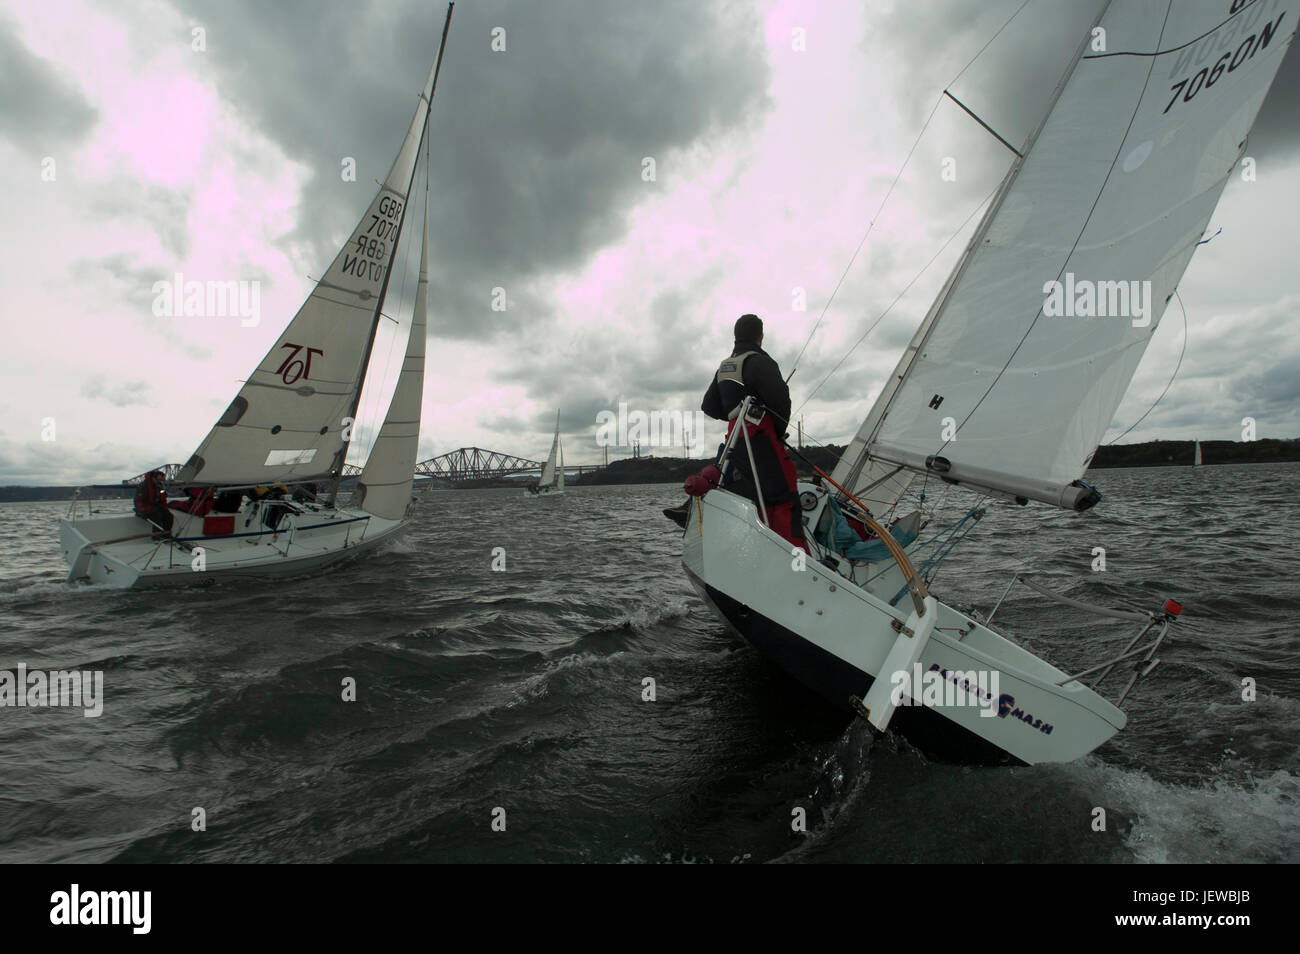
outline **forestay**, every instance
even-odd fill
[[[1025,157],[1016,161],[998,200],[909,348],[840,468],[863,483],[862,469],[886,474],[891,466],[938,474],[963,484],[1080,510],[1096,502],[1096,493],[1077,483],[1111,420],[1228,180],[1244,155],[1245,140],[1296,28],[1296,13],[1282,0],[1179,0],[1175,3],[1111,3],[1081,44],[1072,69]]]

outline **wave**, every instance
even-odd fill
[[[1213,778],[1198,786],[1162,782],[1141,770],[1112,766],[1094,758],[1064,768],[1096,793],[1096,804],[1107,809],[1112,825],[1117,815],[1130,826],[1122,840],[1136,863],[1185,863],[1300,862],[1300,814],[1296,807],[1300,796],[1300,778],[1281,768],[1245,784]]]

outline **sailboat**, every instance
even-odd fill
[[[58,530],[69,579],[119,587],[208,583],[227,578],[266,579],[308,574],[374,549],[403,530],[409,518],[423,394],[428,282],[428,167],[418,283],[403,364],[384,419],[347,506],[337,501],[350,439],[405,220],[419,155],[426,141],[429,110],[445,48],[453,7],[449,5],[438,53],[419,98],[414,117],[390,171],[356,228],[291,322],[181,470],[173,483],[190,494],[186,510],[173,510],[170,533],[138,515],[79,516],[75,502]]]
[[[1198,439],[1195,443],[1194,460],[1194,466],[1202,466],[1203,460],[1201,443]]]
[[[805,556],[765,525],[761,491],[753,501],[724,489],[730,462],[751,452],[747,427],[734,426],[717,461],[722,473],[693,488],[683,532],[682,563],[691,583],[718,615],[767,656],[833,705],[900,734],[937,759],[976,764],[1068,762],[1096,749],[1126,726],[1123,699],[1159,662],[1158,652],[1182,608],[1172,600],[1153,610],[1099,608],[1054,592],[1026,573],[1015,574],[988,613],[964,612],[939,600],[931,588],[935,569],[984,515],[987,499],[1084,511],[1101,502],[1101,492],[1081,479],[1245,149],[1246,138],[1296,28],[1296,14],[1262,2],[1088,3],[1069,5],[1084,27],[1042,81],[1051,98],[1024,121],[1029,133],[1017,144],[961,103],[1014,157],[964,251],[834,471],[798,485],[811,554]],[[991,628],[997,608],[1016,583],[1028,588],[1059,614],[1089,612],[1131,621],[1138,632],[1109,657],[1075,672],[1065,672]],[[1147,314],[1056,317],[1050,297],[1057,284],[1082,280],[1147,291]],[[973,491],[980,501],[941,530],[914,520],[939,488]],[[846,548],[840,532],[856,520],[868,536]],[[1112,672],[1128,677],[1112,700],[1100,694]],[[909,519],[924,540],[897,531]],[[754,409],[748,396],[738,411],[742,422]]]
[[[559,427],[559,412],[557,411],[556,427],[552,446],[537,483],[525,493],[530,497],[563,495],[565,491],[565,479],[562,444]]]

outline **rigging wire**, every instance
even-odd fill
[[[910,493],[918,496],[917,507],[924,513],[928,499],[925,494],[925,489],[928,485],[929,473],[923,475],[923,483],[919,492],[912,488],[910,482],[894,501],[887,513],[886,518],[892,517],[904,499]],[[813,436],[805,428],[802,432],[803,439],[822,448],[834,446]],[[931,517],[946,501],[947,492],[952,487],[945,486],[945,495],[936,502],[930,502]],[[790,422],[770,409],[766,409],[766,413],[782,423],[788,431]],[[791,447],[788,441],[783,441],[787,449],[807,462],[811,463],[801,454],[802,444],[798,449]],[[836,465],[842,459],[842,455],[834,457]],[[986,497],[981,497],[977,506],[981,505]]]
[[[1024,9],[1031,0],[1024,0],[1018,8],[986,42],[946,86],[943,92],[939,95],[912,144],[903,162],[886,192],[868,226],[826,302],[794,361],[786,382],[792,378],[802,358],[867,240],[914,154],[934,116],[948,94],[947,89],[955,84]]]
[[[996,186],[985,198],[973,208],[971,212],[925,264],[868,327],[852,346],[846,350],[838,362],[806,397],[794,413],[801,411],[879,324],[942,254],[957,236],[961,234],[978,212],[987,205],[997,190]]]
[[[822,309],[794,362],[787,381],[792,377],[833,301],[856,261],[884,207],[894,190],[942,101],[942,96],[936,101],[881,202],[864,233]]]
[[[1181,309],[1183,318],[1184,330],[1182,347],[1172,375],[1159,396],[1137,421],[1117,437],[1103,445],[1109,446],[1114,444],[1136,428],[1155,408],[1166,395],[1170,389],[1180,369],[1186,350],[1188,339],[1188,318],[1186,309],[1180,295],[1176,289],[1175,296]]]

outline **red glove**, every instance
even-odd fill
[[[710,490],[716,487],[721,477],[721,473],[715,465],[708,465],[699,474],[688,477],[685,482],[684,489],[687,494],[694,497],[700,497],[704,495]]]

